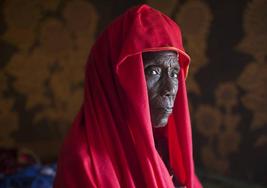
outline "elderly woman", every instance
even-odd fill
[[[156,188],[175,187],[200,188],[201,186],[195,175],[192,154],[191,130],[185,83],[185,78],[187,74],[190,59],[183,49],[181,33],[179,27],[169,18],[160,12],[145,5],[142,5],[131,9],[115,20],[100,36],[92,48],[87,62],[83,104],[64,143],[59,157],[57,174],[54,186],[58,188],[77,188],[97,187],[102,188],[121,187],[125,188],[140,187]]]

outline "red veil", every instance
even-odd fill
[[[187,73],[190,58],[184,51],[179,27],[170,18],[146,5],[142,5],[131,9],[115,20],[100,36],[92,48],[86,67],[86,73],[83,104],[63,145],[58,162],[58,169],[54,185],[56,188],[93,187],[107,188],[116,187],[146,187],[157,188],[174,187],[169,173],[155,147],[150,117],[147,91],[141,52],[148,51],[173,50],[178,52],[181,69],[179,76],[179,88],[172,115],[163,131],[168,139],[170,163],[178,180],[188,188],[201,188],[200,184],[195,176],[192,154],[192,143],[190,122],[185,83],[185,77]]]

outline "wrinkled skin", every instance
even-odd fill
[[[163,127],[167,124],[169,115],[171,114],[173,109],[174,103],[178,89],[178,76],[180,68],[178,61],[178,57],[176,51],[160,51],[156,52],[145,52],[142,54],[147,87],[149,101],[150,113],[152,125],[155,128]]]

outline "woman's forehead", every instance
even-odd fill
[[[152,59],[160,57],[169,56],[173,56],[177,57],[177,52],[175,51],[171,51],[167,50],[169,51],[159,51],[143,52],[142,55],[143,59]]]
[[[143,59],[143,63],[147,65],[150,64],[166,64],[164,63],[171,64],[177,64],[178,67],[178,59],[177,52],[173,51],[157,51],[155,52],[144,52],[142,55]]]

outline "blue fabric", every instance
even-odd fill
[[[24,169],[19,170],[16,174],[11,175],[7,176],[3,174],[0,174],[0,188],[52,188],[53,182],[55,176],[56,170],[56,166],[57,165],[54,164],[50,165],[43,166],[39,165],[36,165],[30,166]]]

